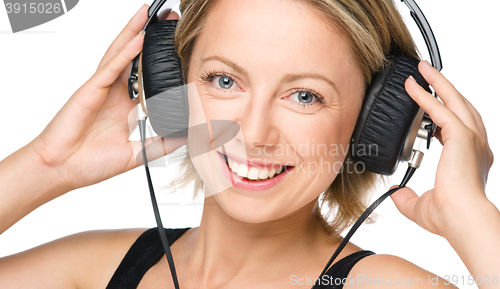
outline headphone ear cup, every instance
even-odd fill
[[[178,20],[168,20],[155,23],[149,26],[146,31],[143,48],[142,59],[142,73],[147,112],[149,118],[154,131],[158,136],[171,138],[187,136],[189,116],[189,110],[186,87],[182,78],[182,67],[181,62],[175,50],[174,43],[174,36]]]
[[[386,69],[375,75],[370,86],[367,91],[365,98],[351,141],[351,153],[355,162],[363,165],[365,170],[384,175],[390,175],[394,173],[401,158],[401,153],[407,137],[415,120],[419,107],[407,93],[404,86],[405,81],[409,76],[413,76],[417,83],[430,93],[431,91],[428,84],[419,72],[418,67],[419,59],[399,55],[389,59],[390,63]]]

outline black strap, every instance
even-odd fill
[[[352,268],[357,262],[366,257],[375,254],[374,252],[365,250],[356,252],[345,257],[334,264],[318,281],[312,288],[315,289],[341,289],[344,284],[353,283],[347,278]]]
[[[115,272],[106,288],[111,289],[119,288],[122,289],[136,289],[146,272],[160,260],[165,255],[157,228],[151,228],[143,233],[135,242],[131,247]],[[312,288],[317,289],[340,289],[345,281],[343,281],[348,275],[353,266],[360,260],[365,257],[375,254],[373,251],[359,251],[345,257],[337,262],[327,271],[325,275],[328,281],[320,282]],[[183,228],[181,229],[166,229],[167,237],[170,244],[172,244],[190,228]]]
[[[106,288],[111,289],[118,288],[122,289],[131,288],[129,289],[136,288],[147,271],[161,259],[165,254],[164,249],[161,245],[160,236],[156,227],[144,232],[134,243],[129,250],[112,277]],[[169,243],[172,244],[190,228],[184,228],[182,229],[166,229],[166,232]]]

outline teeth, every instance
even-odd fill
[[[251,180],[259,180],[259,179],[263,180],[274,177],[282,172],[283,168],[281,167],[277,169],[273,169],[269,171],[267,168],[260,169],[256,167],[252,167],[248,168],[248,166],[244,164],[240,164],[228,158],[227,161],[229,167],[233,172],[242,177],[245,177]]]
[[[247,177],[248,172],[248,168],[247,165],[243,164],[239,164],[238,166],[238,170],[237,174],[242,177]]]
[[[259,175],[260,171],[259,169],[255,167],[251,167],[248,171],[247,179],[248,177],[248,179],[255,180],[259,179]]]
[[[265,168],[261,170],[259,176],[260,179],[264,180],[268,178],[269,176],[268,177],[269,173],[268,170]]]
[[[270,178],[272,178],[275,174],[276,170],[275,172],[275,169],[271,169],[273,170],[269,171],[268,176]]]
[[[238,163],[235,162],[230,159],[228,159],[229,166],[232,171],[236,173],[238,172]]]

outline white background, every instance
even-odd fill
[[[143,3],[142,1],[96,0],[81,1],[75,8],[62,17],[24,32],[12,34],[4,6],[0,7],[0,54],[2,58],[0,69],[1,99],[0,159],[4,158],[29,142],[38,135],[67,100],[94,72],[106,49]],[[497,117],[500,93],[498,89],[500,60],[498,56],[500,23],[498,15],[500,1],[422,0],[418,3],[429,21],[437,38],[443,61],[443,72],[481,113],[489,134],[489,141],[494,153],[500,153],[500,136]],[[20,221],[0,236],[0,256],[10,255],[61,237],[86,230],[155,226],[143,168],[139,168],[96,185],[71,192],[41,207]],[[393,254],[404,258],[440,276],[455,275],[467,279],[468,271],[446,240],[422,229],[399,213],[390,199],[379,207],[377,224],[363,225],[351,240],[363,248],[382,254]],[[202,205],[185,202],[190,198],[178,194],[170,196],[158,189],[158,198],[165,227],[198,226],[201,215]],[[435,141],[409,185],[419,194],[431,188],[442,145]],[[491,168],[487,192],[488,197],[499,207],[500,199],[498,193],[500,188],[498,163]],[[167,183],[176,167],[153,168],[153,181],[157,188]],[[425,44],[410,17],[406,17],[422,53],[427,58]],[[407,166],[402,164],[391,181],[391,185],[398,184]],[[409,14],[407,8],[397,0],[398,6],[405,16]],[[389,188],[382,185],[374,195],[378,197]],[[473,287],[459,284],[463,289]]]

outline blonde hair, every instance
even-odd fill
[[[317,10],[345,37],[351,49],[352,56],[359,66],[364,75],[366,86],[370,83],[373,74],[383,69],[387,64],[387,58],[391,55],[401,54],[418,58],[418,52],[411,36],[399,13],[391,0],[301,0]],[[337,235],[352,224],[362,213],[366,209],[370,191],[374,188],[381,176],[367,171],[356,173],[344,168],[318,201],[316,208],[317,215],[328,232]],[[183,65],[183,78],[187,79],[190,59],[197,35],[202,31],[206,17],[216,2],[215,0],[182,0],[180,6],[182,17],[179,21],[175,36],[175,47]],[[197,193],[204,190],[204,185],[187,152],[179,166],[179,176],[170,185],[179,188],[193,183],[196,198]],[[353,163],[348,154],[344,163]]]

